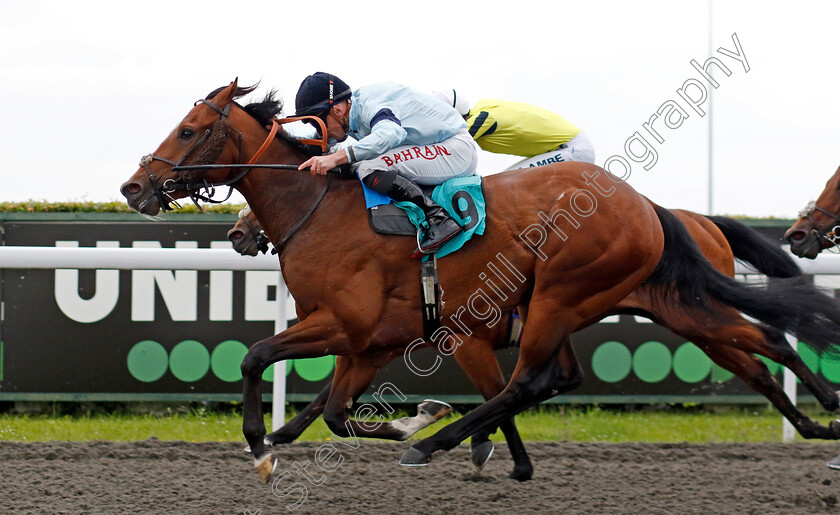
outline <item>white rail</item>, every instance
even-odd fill
[[[276,256],[264,254],[253,257],[244,257],[229,249],[119,248],[83,247],[28,247],[0,246],[0,269],[108,269],[131,270],[221,270],[244,271],[278,271],[277,287],[278,309],[275,324],[275,334],[287,329],[286,310],[287,289],[280,270],[279,262]],[[272,399],[272,431],[279,429],[285,420],[286,379],[285,362],[275,363],[273,374]]]

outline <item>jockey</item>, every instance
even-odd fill
[[[424,213],[429,226],[420,245],[421,253],[431,253],[460,232],[461,227],[447,212],[425,195],[417,184],[435,185],[456,177],[470,176],[476,173],[478,151],[463,119],[445,104],[428,94],[391,82],[359,87],[354,91],[338,77],[318,71],[304,79],[296,95],[296,116],[308,115],[317,116],[324,120],[329,137],[341,141],[350,135],[355,141],[334,148],[336,152],[311,158],[299,166],[301,170],[309,167],[311,173],[321,175],[342,164],[351,163],[360,178],[368,187],[397,201],[406,201],[417,205]]]
[[[542,165],[555,162],[578,161],[594,163],[595,157],[594,147],[585,133],[562,117],[552,112],[529,104],[491,99],[480,100],[470,109],[468,101],[454,90],[433,93],[433,95],[455,108],[465,119],[469,126],[469,132],[483,150],[490,152],[517,155],[525,158],[506,169],[511,170]]]

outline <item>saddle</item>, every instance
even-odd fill
[[[478,175],[464,178],[452,179],[441,185],[435,186],[421,186],[425,194],[445,209],[464,229],[456,239],[446,244],[436,253],[430,256],[425,256],[421,265],[421,288],[424,337],[428,340],[440,326],[440,289],[438,281],[438,257],[442,257],[457,250],[471,238],[473,234],[483,234],[485,225],[485,207],[482,182]],[[423,215],[414,211],[412,206],[402,203],[402,207],[394,203],[389,199],[365,188],[369,226],[377,233],[392,235],[416,236],[420,226],[424,221]]]
[[[436,256],[442,257],[459,249],[474,235],[484,234],[485,224],[485,205],[483,187],[480,175],[451,179],[440,185],[434,186],[421,186],[425,194],[448,212],[463,228],[461,235],[443,246]],[[369,225],[375,232],[383,234],[412,236],[417,234],[418,228],[423,221],[423,214],[410,203],[396,204],[386,197],[364,187],[368,212]]]
[[[394,235],[415,236],[418,230],[408,217],[406,211],[392,202],[391,203],[383,204],[370,207],[367,211],[369,224],[373,231],[381,234]],[[436,186],[420,186],[426,196],[431,197],[433,191]]]

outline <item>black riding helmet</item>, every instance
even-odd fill
[[[340,102],[351,96],[351,89],[346,83],[336,76],[323,72],[317,72],[303,79],[295,98],[296,116],[310,115],[324,118],[333,104]]]

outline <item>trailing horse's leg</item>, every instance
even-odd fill
[[[264,370],[272,363],[282,360],[294,358],[321,357],[328,354],[358,352],[358,350],[329,310],[319,310],[312,313],[301,322],[278,334],[254,344],[244,358],[241,367],[243,378],[243,433],[252,452],[255,468],[263,481],[268,482],[276,463],[266,452],[264,437],[266,433],[262,410],[261,377]]]
[[[762,361],[753,355],[727,346],[716,345],[712,347],[704,347],[705,351],[715,363],[735,374],[751,387],[766,397],[774,406],[797,430],[803,437],[808,439],[815,438],[833,440],[840,439],[840,421],[832,421],[828,427],[824,426],[804,415],[790,400],[781,386]]]
[[[838,398],[836,393],[812,372],[788,343],[783,333],[773,328],[754,324],[743,318],[735,309],[718,307],[716,313],[712,314],[687,308],[678,303],[653,302],[656,307],[654,317],[658,323],[687,338],[709,355],[714,362],[738,376],[748,385],[766,397],[785,418],[789,420],[804,438],[840,439],[840,422],[835,421],[826,427],[810,419],[797,409],[761,360],[753,354],[759,354],[790,368],[828,410],[836,407]]]
[[[505,386],[504,376],[499,366],[491,344],[483,340],[472,338],[465,338],[453,355],[460,366],[487,401],[502,392]],[[509,418],[498,425],[504,434],[514,462],[514,468],[510,475],[511,478],[522,481],[530,479],[533,474],[533,468],[518,432],[513,418]],[[489,434],[495,431],[495,427],[482,430],[472,435],[471,444],[471,451],[472,461],[477,470],[481,470],[489,458],[493,448],[493,444],[489,439]]]
[[[801,381],[827,411],[836,411],[840,406],[840,398],[837,391],[833,390],[827,383],[819,378],[804,362],[796,350],[790,345],[782,332],[774,328],[759,323],[758,327],[764,335],[768,351],[760,353],[791,370]]]
[[[275,431],[265,437],[265,441],[268,446],[289,443],[297,439],[307,427],[308,427],[323,413],[331,387],[332,380],[321,391],[316,398],[291,420]]]
[[[337,360],[332,389],[324,411],[324,420],[335,435],[345,438],[378,438],[401,441],[405,440],[415,433],[451,413],[452,409],[448,404],[437,401],[428,400],[418,406],[418,415],[388,422],[384,420],[384,415],[378,414],[374,406],[366,403],[356,408],[356,420],[348,417],[347,409],[370,385],[378,371],[393,358],[389,352],[376,355],[360,355],[340,356]],[[395,411],[381,397],[378,401],[389,413]]]
[[[668,322],[668,327],[699,345],[698,341],[703,341],[710,347],[728,346],[748,353],[759,354],[788,368],[796,375],[827,411],[835,411],[840,404],[840,399],[837,392],[810,370],[793,347],[788,343],[783,332],[763,324],[755,324],[745,319],[734,309],[726,308],[719,311],[717,315],[712,317],[698,313],[687,312],[681,319],[682,323],[678,325]]]

